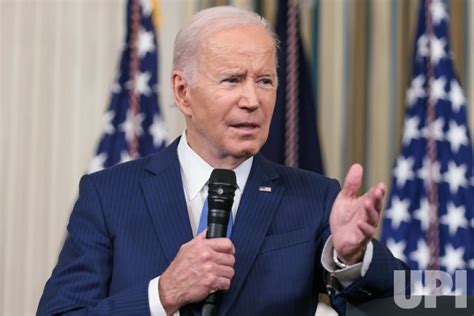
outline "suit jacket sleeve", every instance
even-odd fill
[[[377,240],[373,239],[372,242],[374,247],[372,260],[368,270],[364,277],[362,277],[355,281],[349,286],[338,291],[332,290],[328,291],[333,308],[337,311],[339,315],[345,315],[346,302],[356,305],[377,298],[388,297],[393,295],[393,271],[398,270],[408,270],[408,267],[402,262],[394,257],[387,247],[386,247]],[[330,234],[329,218],[332,205],[340,189],[339,184],[333,179],[332,182],[328,187],[325,200],[325,216],[327,225],[324,230],[324,243]],[[324,274],[323,278],[327,285],[329,282],[329,273],[321,266],[319,267]]]
[[[113,242],[109,234],[101,200],[96,187],[89,176],[84,176],[80,183],[80,193],[70,218],[68,229],[68,235],[61,252],[56,266],[46,285],[38,307],[37,315],[49,315],[116,314],[121,313],[141,315],[149,314],[148,299],[148,280],[137,281],[135,285],[113,295],[109,295],[109,286],[112,272],[114,247]]]

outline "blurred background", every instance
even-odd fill
[[[125,39],[127,2],[123,0],[0,0],[0,180],[0,315],[34,315],[43,287],[55,264],[66,233],[67,221],[77,194],[79,178],[88,171],[107,122],[104,118],[116,80]],[[299,0],[298,4],[301,22],[300,27],[310,81],[324,173],[341,181],[350,164],[358,161],[366,167],[364,187],[379,181],[391,184],[391,170],[400,148],[407,89],[411,82],[418,2],[409,0]],[[218,1],[190,0],[156,0],[152,6],[160,11],[154,14],[159,56],[157,94],[169,142],[184,131],[184,122],[174,103],[170,88],[173,42],[178,29],[198,10],[214,5],[229,4],[254,10],[264,16],[275,26],[278,2],[250,0]],[[455,67],[461,87],[467,100],[469,128],[473,131],[474,77],[474,0],[449,0],[443,1],[450,16],[450,38]]]

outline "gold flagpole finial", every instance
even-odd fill
[[[148,0],[151,2],[152,10],[152,17],[153,25],[155,30],[155,34],[158,34],[160,23],[160,13],[159,0]]]

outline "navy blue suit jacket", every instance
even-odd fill
[[[156,155],[117,166],[82,178],[79,197],[70,218],[68,235],[52,275],[46,284],[38,309],[39,315],[62,314],[122,314],[147,315],[149,311],[147,288],[149,281],[164,272],[179,250],[180,246],[193,238],[185,200],[175,142]],[[286,167],[267,161],[260,155],[256,155],[240,204],[231,237],[236,249],[235,273],[230,289],[223,294],[218,315],[314,315],[318,300],[318,293],[326,292],[327,274],[321,265],[322,248],[330,233],[328,222],[332,203],[340,189],[338,182],[313,173]],[[392,269],[403,269],[402,264],[394,258],[386,248],[374,240],[374,257],[366,276],[355,282],[341,293],[332,297],[332,302],[340,312],[344,309],[343,297],[355,304],[374,297],[390,295],[392,290]],[[199,315],[200,304],[191,304],[180,309],[181,315]],[[259,191],[260,186],[271,187],[271,192]]]

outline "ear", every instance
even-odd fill
[[[191,116],[192,112],[189,101],[190,95],[190,89],[188,81],[187,81],[183,72],[179,70],[174,70],[172,73],[172,88],[177,106],[178,106],[182,113],[187,117]]]

